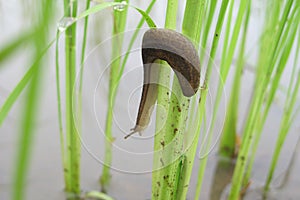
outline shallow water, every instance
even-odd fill
[[[121,81],[114,113],[114,120],[113,131],[116,138],[113,149],[112,180],[108,193],[116,199],[122,200],[126,199],[137,200],[151,198],[151,180],[153,137],[151,133],[154,127],[153,122],[141,137],[137,135],[127,140],[123,139],[124,135],[133,127],[140,97],[142,78],[142,72],[139,48],[141,38],[140,34],[131,54]],[[91,32],[90,51],[85,66],[83,109],[83,133],[81,137],[82,148],[81,186],[83,191],[100,190],[98,180],[102,169],[104,137],[103,132],[107,102],[106,98],[108,87],[107,68],[109,64],[110,40],[106,40],[98,47],[92,51],[99,38],[96,32]],[[60,145],[57,119],[55,73],[55,67],[52,59],[48,59],[48,63],[45,69],[39,112],[33,144],[31,164],[26,186],[26,199],[39,200],[66,199],[63,191],[64,183],[60,152]],[[1,137],[0,142],[0,199],[10,199],[12,184],[16,151],[18,146],[19,126],[22,116],[23,97],[22,95],[0,128]],[[300,175],[296,169],[300,168],[299,146],[294,156],[293,163],[289,166],[299,135],[299,124],[295,123],[291,129],[281,155],[269,199],[300,199],[300,192],[298,188],[300,181]],[[266,177],[282,114],[283,102],[279,95],[277,100],[272,107],[264,131],[255,162],[250,186],[244,200],[262,199],[260,189],[263,185]],[[231,167],[227,170],[221,168],[217,165],[219,160],[216,152],[217,148],[211,148],[214,150],[209,154],[208,164],[202,189],[201,198],[213,200],[226,199],[226,193],[230,186],[227,181],[230,177]],[[15,56],[19,59],[11,59],[3,64],[7,67],[0,68],[0,105],[2,105],[5,99],[21,77],[24,71],[30,62],[28,57],[24,52],[28,49],[24,49]],[[247,100],[251,95],[253,76],[252,72],[248,68],[243,75],[242,95],[242,103],[240,107],[240,119],[239,130],[241,129],[248,104]],[[10,34],[22,29],[21,25],[9,27],[9,21],[18,21],[21,16],[17,15],[2,22],[2,26],[7,28],[0,37],[0,43],[4,42]],[[197,170],[201,160],[196,159],[187,200],[192,199],[195,191]],[[164,10],[164,6],[157,7],[157,11],[153,13],[154,19],[162,26],[158,12]],[[7,13],[15,7],[8,3],[3,5]],[[248,53],[250,58],[255,58],[255,51],[250,48]],[[225,91],[230,91],[230,81],[225,87]],[[222,119],[218,119],[218,127],[222,126]],[[101,33],[106,37],[104,33],[111,30],[108,28]],[[97,24],[96,20],[91,19],[91,24]],[[220,112],[224,112],[225,106],[221,107]],[[133,29],[135,25],[129,25],[129,29]],[[249,58],[249,67],[253,64]],[[50,53],[53,59],[53,48]],[[283,79],[287,80],[288,72]],[[219,137],[216,132],[215,141]],[[133,33],[129,31],[128,38]],[[220,105],[226,105],[225,101]]]

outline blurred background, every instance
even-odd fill
[[[154,123],[140,136],[136,135],[128,140],[122,139],[134,125],[141,93],[142,79],[142,62],[140,54],[140,48],[142,35],[148,28],[144,25],[135,42],[129,57],[118,91],[114,109],[113,132],[115,139],[113,146],[112,181],[107,192],[116,199],[151,199],[151,177]],[[100,190],[98,180],[102,169],[104,156],[104,133],[105,119],[108,103],[107,99],[111,48],[112,12],[110,8],[90,16],[87,43],[83,84],[82,133],[80,137],[82,147],[81,172],[81,187],[83,191]],[[26,180],[26,199],[39,200],[65,199],[63,171],[60,147],[60,140],[57,107],[55,64],[55,44],[53,44],[44,56],[41,73],[43,78],[39,80],[38,95],[38,108],[34,123],[34,134],[33,139],[30,143],[32,153],[30,158],[29,171]],[[11,54],[1,54],[0,61],[0,107],[33,63],[35,52],[33,41],[30,33],[43,15],[39,11],[39,3],[34,0],[27,0],[23,1],[15,0],[8,1],[0,0],[0,50],[13,42],[21,43]],[[0,199],[11,199],[13,179],[16,166],[16,154],[25,110],[26,98],[28,94],[26,88],[13,106],[0,128]],[[261,199],[260,190],[265,180],[279,128],[284,104],[283,99],[293,67],[289,67],[284,73],[280,83],[282,90],[276,94],[276,99],[272,105],[257,152],[251,184],[245,199]],[[292,126],[285,142],[276,171],[274,185],[277,189],[271,192],[269,199],[300,199],[300,193],[297,187],[300,183],[300,175],[297,171],[300,167],[300,160],[298,142],[300,127],[298,117]],[[247,112],[254,82],[255,67],[261,31],[263,24],[262,20],[265,2],[256,0],[252,4],[246,54],[246,63],[242,78],[241,99],[238,128],[242,129],[245,113]],[[223,185],[219,177],[225,176],[217,167],[218,159],[216,144],[220,134],[217,130],[211,149],[201,195],[201,199],[226,199],[223,194],[227,189],[218,191],[218,185]],[[55,38],[58,24],[63,16],[63,1],[55,1],[53,11],[44,29],[48,34],[44,44],[45,48]],[[150,14],[158,27],[163,27],[167,0],[156,2]],[[128,43],[141,16],[134,10],[129,8],[124,43]],[[228,98],[234,73],[232,69],[224,88],[224,97],[220,105],[220,115],[217,121],[217,126],[223,127],[225,107]],[[64,46],[62,34],[59,45],[61,69],[61,93],[65,92]],[[178,22],[177,30],[180,31],[183,18],[185,1],[179,1]],[[82,34],[83,20],[79,20],[78,25],[77,46],[80,50]],[[150,2],[133,0],[129,3],[145,10]],[[196,176],[192,176],[188,199],[192,199],[196,185]],[[214,73],[217,73],[221,57],[221,50],[217,50]],[[195,173],[203,155],[199,152],[199,159],[195,161]],[[79,14],[85,9],[84,2],[79,1]],[[217,77],[212,74],[212,85]],[[92,5],[96,5],[98,1],[92,1]],[[210,43],[205,51],[209,52]],[[62,103],[66,98],[62,96]],[[233,63],[235,65],[236,57]]]

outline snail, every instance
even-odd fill
[[[200,82],[200,62],[198,53],[191,41],[183,35],[175,31],[167,29],[160,29],[154,28],[145,32],[142,42],[142,54],[144,77],[142,94],[135,127],[131,129],[132,132],[125,136],[125,139],[137,132],[139,133],[145,129],[148,126],[154,105],[157,99],[157,87],[159,70],[157,66],[160,65],[155,65],[155,61],[159,59],[167,62],[173,70],[179,81],[183,95],[187,97],[193,96],[198,90]]]

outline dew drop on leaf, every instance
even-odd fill
[[[115,11],[116,10],[119,11],[123,11],[127,5],[127,2],[125,1],[123,1],[113,7]]]
[[[75,22],[75,18],[71,17],[64,17],[58,22],[57,27],[60,32],[66,31],[65,30]]]

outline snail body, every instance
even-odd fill
[[[153,109],[154,106],[157,99],[157,89],[159,68],[155,64],[156,59],[163,60],[167,62],[173,70],[179,81],[182,92],[184,96],[189,97],[193,96],[198,90],[200,82],[200,62],[198,53],[191,41],[183,35],[175,31],[167,29],[158,29],[151,29],[145,32],[142,42],[142,54],[144,77],[142,94],[135,126],[130,134],[125,137],[125,139],[134,133],[143,131],[148,126]]]

